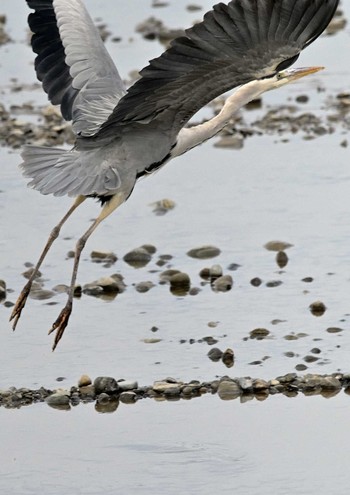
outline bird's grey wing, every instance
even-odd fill
[[[35,11],[28,16],[29,27],[33,33],[31,41],[33,50],[37,55],[35,62],[36,73],[52,103],[60,105],[63,117],[67,120],[73,120],[73,130],[79,135],[88,136],[94,134],[111,113],[121,97],[125,94],[126,90],[117,70],[102,41],[98,31],[81,0],[27,0],[28,6]]]
[[[165,130],[166,124],[176,134],[200,108],[219,95],[237,86],[253,80],[272,75],[295,62],[301,50],[315,40],[324,30],[333,16],[338,4],[338,0],[231,0],[228,5],[220,3],[204,16],[204,20],[186,31],[186,36],[174,40],[170,48],[141,71],[141,78],[133,85],[119,102],[113,113],[99,131],[101,135],[120,125],[132,125],[136,122],[158,124]],[[168,110],[167,117],[162,113]]]

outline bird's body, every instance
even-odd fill
[[[77,142],[72,150],[27,146],[23,149],[21,166],[24,176],[31,179],[29,185],[44,194],[68,195],[76,198],[72,207],[53,231],[35,269],[36,272],[63,224],[74,210],[88,197],[99,197],[103,206],[101,214],[78,242],[67,304],[54,324],[51,331],[56,330],[54,348],[60,339],[67,324],[72,308],[73,291],[81,252],[88,238],[101,221],[129,197],[137,180],[157,170],[170,160],[208,139],[220,131],[239,108],[264,92],[278,87],[316,71],[320,68],[286,69],[298,59],[300,51],[316,39],[328,25],[338,4],[338,0],[231,0],[227,5],[220,3],[204,16],[204,20],[186,31],[186,36],[174,40],[170,48],[140,72],[140,79],[127,90],[98,33],[81,0],[26,0],[33,12],[28,19],[32,33],[32,46],[37,55],[35,63],[36,73],[52,103],[60,105],[63,117],[71,121]],[[219,95],[235,87],[237,91],[228,98],[221,112],[209,121],[194,127],[187,127],[189,120],[199,109]],[[15,327],[25,303],[34,278],[34,274],[23,290],[12,313]]]

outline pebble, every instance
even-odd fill
[[[124,255],[123,260],[131,266],[135,268],[140,268],[145,266],[150,262],[152,258],[152,254],[149,251],[145,246],[141,246],[141,247],[133,249],[133,250]]]
[[[212,284],[212,287],[214,291],[221,292],[225,292],[230,291],[233,285],[233,280],[231,276],[229,275],[223,275],[215,280]]]
[[[220,249],[214,246],[209,245],[205,245],[205,246],[194,248],[188,251],[187,254],[190,257],[198,259],[209,259],[217,256],[221,253]]]
[[[264,328],[257,328],[253,330],[252,330],[249,335],[250,335],[250,338],[253,339],[261,340],[267,337],[270,333],[270,331]]]
[[[287,254],[283,251],[278,251],[276,255],[276,261],[277,265],[281,268],[284,268],[288,263],[288,258]]]
[[[69,392],[65,391],[63,392],[58,392],[54,393],[46,398],[46,403],[50,406],[52,407],[67,406],[70,404]]]
[[[229,381],[223,380],[225,381],[220,381],[219,386],[217,392],[221,400],[232,400],[238,397],[242,394],[242,390],[241,389],[237,383],[231,380]]]
[[[165,215],[167,213],[171,210],[175,208],[176,204],[175,202],[169,199],[163,199],[150,204],[152,205],[149,205],[153,207],[153,213],[154,213],[159,216]]]
[[[125,391],[133,390],[138,388],[138,383],[137,381],[127,380],[118,380],[118,383],[117,381],[120,390]]]
[[[186,291],[190,290],[191,281],[189,275],[183,272],[179,272],[170,276],[169,279],[171,289],[175,290],[178,289],[182,289]]]
[[[6,285],[5,281],[0,279],[0,301],[1,301],[5,300],[7,295],[6,290]]]
[[[91,379],[88,375],[85,374],[81,376],[78,382],[78,387],[84,387],[88,386],[92,384],[92,380]]]
[[[84,285],[82,290],[84,294],[97,296],[105,293],[118,294],[124,292],[126,286],[123,281],[123,277],[119,274],[115,274],[111,276],[102,277],[90,283]]]
[[[207,355],[213,362],[217,362],[222,358],[223,354],[223,352],[218,348],[211,348],[207,354]]]
[[[251,279],[250,284],[255,287],[259,287],[262,283],[262,280],[258,277],[253,277],[255,278]]]
[[[234,364],[234,353],[232,349],[229,348],[225,350],[222,356],[222,361],[227,368],[231,368]]]
[[[332,334],[342,332],[343,330],[342,328],[334,327],[330,327],[326,329],[327,332]]]
[[[98,395],[104,392],[109,394],[118,392],[119,388],[119,386],[117,382],[114,378],[110,377],[97,377],[94,381],[93,385],[96,393]]]
[[[325,305],[322,301],[316,301],[312,303],[309,306],[310,311],[313,315],[318,317],[323,315],[327,309]]]
[[[159,392],[160,393],[174,389],[176,391],[180,389],[180,385],[182,385],[182,383],[176,383],[178,382],[172,383],[167,382],[169,381],[155,381],[153,384],[152,388],[155,392]]]
[[[131,404],[136,402],[138,399],[137,394],[131,391],[125,391],[127,392],[122,392],[119,397],[120,402],[127,404]]]
[[[118,258],[117,257],[112,251],[99,251],[95,250],[90,253],[90,256],[93,262],[100,263],[105,263],[112,264],[116,262]]]
[[[289,248],[294,246],[293,245],[293,244],[287,242],[281,241],[275,240],[277,241],[270,241],[265,244],[264,247],[266,250],[278,252],[284,251]]]
[[[145,293],[155,286],[155,284],[151,281],[143,281],[145,282],[140,282],[135,285],[135,288],[137,292],[141,293]]]

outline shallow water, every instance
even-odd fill
[[[293,371],[296,365],[307,364],[306,372],[323,373],[349,370],[349,248],[350,174],[348,149],[339,145],[347,136],[339,125],[334,133],[312,140],[304,140],[301,135],[251,137],[240,151],[214,148],[211,141],[173,162],[150,179],[139,183],[129,201],[97,230],[89,242],[80,267],[79,282],[83,284],[119,270],[125,277],[128,290],[109,303],[86,295],[76,301],[69,328],[55,353],[51,353],[51,338],[45,335],[66,300],[62,294],[46,301],[29,300],[15,334],[7,322],[11,310],[0,305],[0,386],[71,387],[84,371],[91,376],[105,375],[135,379],[142,385],[169,376],[182,380],[211,380],[224,374],[270,378]],[[111,491],[118,486],[121,493],[210,493],[214,492],[262,493],[344,494],[348,483],[347,396],[341,393],[335,399],[274,397],[262,403],[256,401],[243,405],[236,401],[223,403],[215,396],[189,402],[161,404],[145,400],[133,407],[121,405],[115,415],[97,415],[92,406],[81,406],[68,413],[53,411],[43,405],[12,411],[0,409],[2,461],[0,471],[0,488],[16,495],[35,493],[40,489],[50,495],[69,489],[75,493],[92,494]],[[19,153],[3,148],[0,153],[2,171],[0,190],[1,237],[0,242],[1,278],[7,281],[9,301],[14,301],[23,284],[24,262],[35,261],[51,228],[69,206],[70,200],[44,197],[28,189],[18,171]],[[150,2],[141,2],[131,11],[129,2],[88,1],[94,17],[102,17],[111,31],[122,36],[122,43],[107,42],[123,76],[162,51],[158,42],[146,42],[133,31],[136,24],[151,15],[163,18],[168,27],[187,26],[202,14],[186,12],[187,2],[172,2],[168,8],[150,9]],[[295,101],[297,94],[308,94],[311,100],[302,108],[323,116],[326,97],[349,89],[350,75],[345,55],[350,49],[349,29],[330,37],[322,37],[301,56],[298,65],[325,65],[328,69],[289,88],[264,95],[264,108]],[[14,42],[0,48],[1,100],[7,105],[30,101],[42,105],[47,101],[41,90],[12,92],[10,78],[29,84],[35,82],[30,48],[25,45],[27,13],[21,1],[0,3],[0,11],[8,15],[8,28]],[[216,294],[206,285],[197,296],[174,297],[166,286],[158,285],[158,254],[172,254],[171,265],[190,274],[194,286],[200,287],[199,270],[218,262],[226,272],[230,262],[242,265],[232,274],[235,286],[229,293]],[[66,255],[100,209],[92,200],[83,205],[67,225],[42,268],[46,289],[69,281],[71,264]],[[155,244],[158,252],[147,267],[135,270],[121,260],[126,251],[145,243]],[[188,343],[210,335],[217,338],[220,349],[234,348],[236,365],[230,370],[206,357],[211,347],[202,342]],[[265,250],[262,245],[275,238],[294,244],[287,252],[290,261],[281,273],[275,261],[275,253]],[[213,260],[194,260],[186,255],[188,249],[205,244],[217,245],[223,252]],[[109,249],[118,255],[119,261],[109,269],[89,261],[92,249]],[[176,202],[176,208],[163,216],[154,216],[150,203],[168,197]],[[250,330],[262,326],[270,331],[270,338],[260,341],[248,339]],[[328,309],[322,317],[314,317],[307,307],[316,300],[322,300]],[[132,284],[149,279],[157,285],[146,294],[138,294]],[[303,359],[314,347],[320,348],[319,360],[308,364]],[[284,284],[273,288],[266,287],[266,281],[281,280]],[[119,27],[113,6],[120,8],[123,21]],[[265,282],[254,288],[249,281],[258,276]],[[295,340],[285,340],[287,334],[307,334]],[[343,331],[333,334],[326,332],[328,327],[340,327]],[[162,341],[148,345],[142,340],[155,337]],[[208,322],[217,322],[216,328],[208,327]],[[286,358],[285,352],[294,352],[294,357]],[[310,275],[312,284],[301,281]],[[350,5],[344,5],[349,19]],[[212,3],[205,1],[204,10]]]

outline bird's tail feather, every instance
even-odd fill
[[[53,194],[57,196],[67,194],[65,183],[58,180],[62,172],[62,165],[66,164],[65,169],[69,163],[73,164],[76,158],[73,153],[63,149],[40,146],[33,146],[29,145],[24,147],[21,154],[23,161],[20,165],[24,177],[33,179],[28,184],[28,186],[40,191],[43,194]],[[66,179],[70,177],[65,174]]]
[[[28,145],[23,148],[22,155],[23,161],[20,165],[24,176],[32,180],[27,185],[39,191],[43,194],[53,194],[54,196],[103,195],[110,194],[119,188],[121,183],[118,171],[110,164],[107,166],[102,167],[100,161],[90,157],[86,154],[82,157],[81,152],[75,149],[71,150]]]

